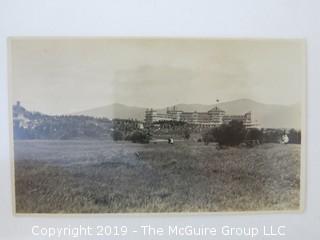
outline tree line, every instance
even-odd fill
[[[258,128],[246,129],[241,121],[232,121],[228,124],[223,124],[218,127],[209,129],[209,130],[203,133],[202,138],[205,144],[209,144],[211,142],[216,142],[222,146],[235,146],[239,145],[243,143],[249,145],[255,144],[270,143],[280,143],[282,135],[287,135],[289,139],[289,144],[301,144],[301,131],[294,129],[287,130],[281,129],[256,129]]]

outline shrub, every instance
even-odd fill
[[[144,143],[149,143],[149,142],[151,138],[150,134],[148,132],[140,130],[136,130],[126,137],[126,140],[129,140],[133,142],[134,143],[141,143],[146,144]]]
[[[217,128],[214,132],[214,134],[215,138],[219,145],[224,146],[234,146],[238,145],[244,141],[245,140],[246,130],[242,122],[240,121],[236,121],[232,120],[229,124],[224,124]]]
[[[119,141],[124,139],[124,136],[122,132],[118,130],[114,130],[112,134],[112,137],[114,141]]]
[[[281,129],[264,129],[263,132],[263,142],[266,143],[279,143],[282,135],[283,134],[283,130]]]
[[[257,141],[257,140],[261,143],[263,140],[263,132],[261,130],[257,129],[247,129],[246,137],[245,140],[250,140],[250,141],[254,140]]]
[[[191,135],[191,133],[190,129],[186,128],[183,130],[183,136],[185,139],[189,139]]]
[[[202,135],[202,139],[205,144],[207,145],[211,142],[215,142],[216,141],[215,136],[216,133],[215,133],[217,130],[217,128],[212,128],[210,129]]]
[[[287,134],[289,139],[289,143],[300,144],[301,144],[301,132],[299,129],[298,131],[294,129],[290,129],[288,134]]]

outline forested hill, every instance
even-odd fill
[[[54,116],[28,111],[19,104],[13,106],[13,122],[14,138],[17,139],[76,139],[80,138],[82,139],[87,138],[102,139],[109,138],[112,127],[112,121],[106,118],[97,118],[86,116],[66,116],[62,115],[58,116]]]

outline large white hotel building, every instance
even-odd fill
[[[180,121],[201,126],[202,127],[214,127],[218,126],[222,124],[226,124],[233,120],[242,121],[246,128],[258,128],[259,126],[257,122],[253,120],[253,116],[252,112],[247,112],[242,115],[227,115],[224,110],[221,109],[216,106],[207,112],[196,112],[198,111],[191,112],[187,112],[176,109],[176,107],[171,108],[167,108],[166,113],[160,113],[153,109],[147,109],[145,113],[145,123],[147,126],[162,121]]]

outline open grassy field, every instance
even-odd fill
[[[295,210],[299,209],[300,175],[300,145],[263,144],[254,148],[232,148],[217,150],[213,144],[207,146],[202,143],[196,143],[189,141],[183,141],[170,145],[166,143],[136,144],[125,142],[99,141],[82,141],[15,141],[15,174],[16,208],[17,213],[102,213],[125,212],[170,212],[227,211]]]

